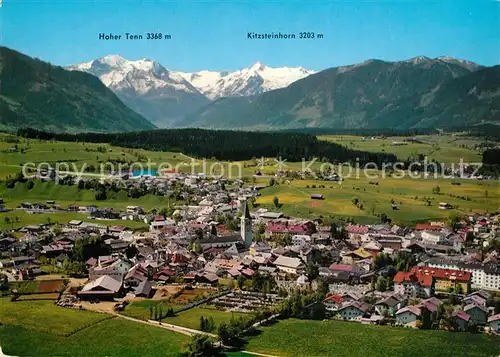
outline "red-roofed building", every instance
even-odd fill
[[[302,224],[288,225],[288,223],[276,223],[270,222],[266,227],[265,235],[268,239],[278,235],[290,234],[291,235],[309,235],[313,233],[314,229],[314,223],[310,222],[304,223]]]
[[[427,297],[432,296],[434,291],[448,292],[457,291],[467,295],[470,290],[470,285],[472,274],[469,272],[427,267],[427,266],[422,267],[416,266],[409,272],[398,272],[393,279],[395,292],[410,296],[414,296]]]
[[[414,273],[415,272],[398,272],[393,279],[394,285],[394,289],[395,293],[411,297],[420,297],[427,298],[433,295],[433,282],[432,277]]]
[[[417,223],[415,228],[417,229],[415,230],[441,230],[442,228],[441,226],[428,224],[429,223]]]
[[[433,278],[435,291],[448,292],[454,291],[458,291],[464,294],[468,294],[470,291],[470,287],[471,283],[472,273],[464,271],[460,271],[448,269],[434,268],[426,266],[420,267],[417,266],[412,269],[412,271],[420,275],[430,276]]]
[[[356,225],[349,224],[346,228],[347,232],[351,234],[364,234],[368,233],[368,226]]]
[[[339,308],[342,304],[344,302],[344,298],[341,295],[335,294],[326,297],[323,301],[323,303],[327,309],[331,310],[335,310]]]

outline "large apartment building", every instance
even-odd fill
[[[483,289],[493,291],[500,291],[500,265],[495,263],[489,263],[485,264],[477,262],[472,262],[464,261],[458,257],[457,258],[451,257],[446,257],[442,258],[432,258],[425,263],[430,267],[447,269],[468,272],[472,273],[471,287],[475,289]]]

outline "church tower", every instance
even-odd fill
[[[241,231],[241,236],[244,242],[246,248],[249,248],[252,243],[253,239],[252,232],[252,227],[251,218],[248,207],[248,203],[246,199],[243,205],[243,209],[241,217],[240,227]]]

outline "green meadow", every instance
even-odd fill
[[[348,148],[353,149],[374,152],[383,152],[392,153],[402,160],[421,154],[427,156],[429,161],[434,160],[448,165],[452,163],[459,163],[461,158],[467,163],[481,162],[481,153],[473,149],[474,145],[482,143],[484,140],[477,138],[472,138],[462,135],[445,134],[447,135],[418,135],[411,138],[420,142],[407,142],[407,145],[393,145],[394,142],[403,142],[408,138],[400,137],[374,138],[350,135],[331,135],[319,136],[319,139],[335,142]]]
[[[258,328],[262,332],[250,338],[244,350],[283,357],[335,357],[339,356],[360,357],[404,357],[408,356],[449,357],[463,356],[476,357],[490,357],[498,355],[500,343],[500,337],[489,336],[482,334],[461,333],[432,330],[414,330],[416,329],[365,325],[358,323],[331,320],[319,321],[290,319],[280,321],[270,326]]]
[[[420,221],[445,218],[454,213],[487,212],[494,212],[500,210],[500,182],[496,181],[451,180],[441,179],[406,179],[387,178],[369,179],[364,177],[359,179],[347,179],[341,182],[334,182],[314,180],[285,180],[273,186],[263,189],[256,203],[271,210],[283,212],[287,215],[313,217],[323,216],[350,217],[360,223],[369,223],[378,221],[378,214],[384,213],[396,222],[405,223],[414,223]],[[455,207],[450,210],[439,210],[439,202],[447,202]],[[324,200],[314,200],[310,198],[310,194],[323,194]],[[278,197],[280,206],[276,208],[273,203],[274,197]],[[433,194],[433,190],[438,186],[440,190],[439,194]],[[392,210],[392,199],[399,210]],[[359,205],[353,204],[353,199],[358,199]],[[377,181],[377,185],[369,184]]]
[[[453,213],[484,212],[494,212],[500,209],[500,186],[498,181],[449,180],[430,177],[421,179],[382,177],[381,171],[370,171],[371,177],[356,177],[354,171],[347,177],[348,169],[343,167],[339,172],[345,179],[342,183],[316,180],[295,180],[277,179],[277,185],[263,189],[256,203],[265,208],[282,211],[287,215],[312,218],[322,216],[351,217],[359,223],[377,222],[383,212],[396,222],[407,223],[444,218]],[[263,175],[274,175],[280,168],[274,159],[267,158],[262,166],[259,159],[231,162],[223,162],[210,170],[213,159],[191,161],[190,157],[180,153],[166,152],[154,152],[138,149],[128,149],[102,144],[47,141],[10,137],[7,141],[5,134],[0,134],[0,178],[15,174],[24,163],[31,162],[37,164],[43,162],[55,163],[61,161],[76,165],[76,172],[85,164],[97,166],[105,161],[150,162],[152,167],[166,162],[186,172],[194,171],[216,174],[222,173],[235,179],[241,173],[248,185],[269,183],[269,177],[252,177],[258,168]],[[479,162],[482,155],[473,148],[483,140],[459,135],[423,135],[414,137],[420,142],[395,147],[392,142],[406,140],[398,137],[379,139],[364,138],[350,135],[320,136],[320,138],[333,141],[353,149],[395,153],[401,160],[420,154],[447,164],[458,163],[462,159],[468,162]],[[4,183],[0,183],[0,195],[4,200],[7,207],[13,208],[24,202],[43,202],[53,200],[63,207],[73,203],[124,210],[127,205],[141,205],[147,210],[160,209],[172,203],[168,198],[150,195],[135,199],[128,198],[125,192],[109,193],[106,201],[95,201],[93,190],[78,190],[77,186],[64,186],[36,180],[34,187],[28,190],[26,184],[18,183],[15,188],[7,189]],[[69,213],[61,213],[46,215],[27,215],[21,212],[0,213],[0,228],[7,228],[13,225],[11,218],[19,217],[23,224],[44,222],[48,219],[61,222],[72,219],[83,219],[85,215]],[[302,170],[308,163],[284,161],[284,170]],[[439,202],[446,202],[454,206],[454,210],[439,210]],[[142,227],[141,222],[122,221],[123,226]],[[311,200],[310,195],[314,193],[324,194],[324,200]],[[8,152],[10,148],[17,139],[18,152]],[[309,166],[313,170],[321,168],[322,163],[318,161]],[[274,207],[273,200],[275,196],[279,198],[280,208]],[[439,195],[432,192],[438,185],[440,189]],[[353,199],[358,199],[359,205],[353,205]],[[400,208],[393,211],[392,202]],[[9,223],[5,223],[3,217],[9,217]]]
[[[0,302],[0,344],[4,353],[8,355],[46,357],[53,356],[111,356],[121,357],[126,356],[175,356],[189,340],[187,336],[156,327],[144,325],[103,314],[85,311],[79,311],[55,306],[52,301],[26,301],[10,302],[10,299],[2,298]]]

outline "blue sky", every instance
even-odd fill
[[[348,1],[188,1],[123,1],[4,0],[0,11],[0,44],[61,66],[86,61],[109,54],[120,54],[128,59],[153,58],[172,70],[195,71],[203,69],[222,70],[235,70],[259,61],[271,66],[302,66],[317,70],[335,66],[356,63],[372,58],[388,60],[399,60],[421,55],[432,57],[447,55],[471,60],[486,65],[500,64],[500,2],[492,1]],[[248,31],[295,33],[310,31],[323,34],[324,39],[306,40],[248,40]],[[103,41],[97,38],[100,32],[116,34],[158,32],[171,34],[172,40]]]

